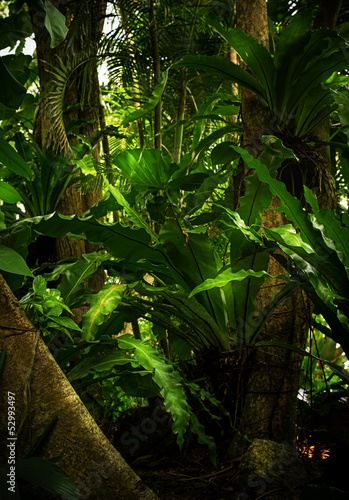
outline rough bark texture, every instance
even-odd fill
[[[292,351],[277,347],[261,347],[256,350],[252,369],[248,379],[240,422],[240,430],[251,439],[257,438],[273,440],[279,442],[292,442],[296,436],[296,422],[297,398],[302,357]],[[303,292],[298,291],[278,307],[267,323],[258,341],[268,341],[281,342],[304,348],[311,319],[311,304]],[[300,144],[297,156],[307,158],[308,163],[309,177],[303,181],[317,194],[320,207],[330,207],[334,192],[329,171],[330,161],[326,151],[310,151],[308,146]],[[266,0],[238,2],[238,23],[240,27],[266,45],[268,33],[266,18]],[[244,144],[253,156],[258,156],[258,147],[251,148],[251,144],[258,144],[264,122],[263,111],[250,91],[242,93],[242,116],[244,128],[244,137],[253,136]],[[266,280],[257,299],[257,305],[259,309],[272,300],[280,290],[281,282],[276,278]],[[283,214],[275,210],[279,205],[279,201],[274,197],[271,207],[262,214],[262,225],[266,227],[278,227],[288,222]],[[327,5],[328,21],[333,27],[333,13],[339,10],[338,2],[322,2],[318,17],[318,26],[324,26],[324,10]],[[229,450],[232,455],[240,454],[249,444],[236,435]],[[268,272],[274,276],[283,272],[281,265],[273,257],[269,264]],[[317,137],[325,140],[328,129],[328,121],[321,124],[315,132]]]
[[[16,458],[25,457],[56,414],[59,419],[39,451],[42,458],[50,458],[64,455],[63,460],[58,464],[70,477],[78,487],[82,498],[101,499],[139,499],[150,500],[158,497],[147,488],[105,437],[79,398],[48,350],[40,336],[40,332],[34,328],[24,313],[4,280],[0,274],[0,350],[6,349],[7,357],[1,383],[0,414],[0,462],[5,464],[8,458],[7,437],[7,392],[15,393],[16,402]],[[51,498],[46,493],[44,498]]]
[[[241,87],[241,112],[243,120],[244,129],[243,134],[243,147],[249,151],[252,156],[257,157],[260,153],[262,148],[260,139],[264,131],[270,128],[270,122],[266,106],[257,95],[248,89]],[[255,38],[268,48],[269,47],[268,34],[268,29],[267,8],[265,0],[248,0],[246,1],[237,2],[237,26],[248,34]]]
[[[242,413],[239,422],[240,431],[250,439],[257,438],[270,439],[281,442],[285,440],[291,443],[295,436],[295,422],[299,376],[302,358],[294,352],[280,348],[270,347],[268,348],[258,348],[255,353],[243,400]],[[283,342],[304,347],[306,340],[309,322],[309,308],[306,297],[301,293],[297,293],[278,307],[267,323],[258,340]],[[242,116],[244,131],[244,147],[256,158],[261,151],[260,139],[264,129],[268,127],[269,116],[260,100],[251,91],[243,91],[242,96]],[[237,14],[239,27],[268,47],[268,29],[265,0],[251,0],[238,3]],[[257,306],[260,310],[276,296],[283,283],[277,279],[267,279],[257,299]],[[274,210],[278,205],[278,200],[274,198],[270,209],[264,211],[261,223],[266,227],[277,227],[287,222],[283,214]],[[248,441],[242,439],[239,435],[235,435],[229,450],[230,455],[238,455],[246,449]],[[274,258],[270,260],[268,272],[273,275],[281,274],[284,270]]]
[[[91,136],[98,130],[99,121],[100,94],[96,63],[93,58],[97,50],[97,42],[102,32],[106,7],[106,0],[93,0],[89,2],[64,2],[56,0],[54,4],[65,13],[70,30],[66,40],[53,49],[50,48],[50,41],[48,32],[44,26],[37,22],[37,12],[31,12],[35,35],[38,63],[41,94],[44,98],[40,106],[38,116],[35,122],[34,137],[40,146],[51,145],[62,148],[59,135],[52,127],[52,112],[47,100],[51,90],[50,86],[52,77],[51,68],[58,66],[58,57],[66,65],[78,54],[90,59],[89,64],[90,75],[85,90],[79,73],[82,67],[72,75],[67,83],[64,99],[64,107],[63,120],[65,125],[72,120],[83,120],[83,126],[74,132]],[[69,187],[63,195],[58,206],[58,212],[67,215],[76,214],[80,215],[101,198],[101,188],[84,194],[73,185]],[[57,240],[55,260],[61,260],[71,257],[79,257],[83,254],[95,251],[98,247],[84,241],[72,241],[67,236]],[[97,292],[104,285],[104,272],[98,271],[89,281],[89,286]],[[99,143],[93,153],[96,161],[100,160]],[[85,95],[84,103],[80,103],[84,91]],[[80,25],[81,34],[77,33]]]

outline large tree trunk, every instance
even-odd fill
[[[68,156],[72,154],[67,141],[64,129],[65,125],[73,120],[82,120],[83,125],[73,133],[93,136],[99,127],[100,91],[95,57],[97,52],[98,41],[102,32],[106,7],[106,0],[93,0],[84,2],[70,2],[65,12],[67,19],[66,23],[70,29],[66,40],[53,49],[50,48],[50,41],[48,32],[45,27],[36,23],[37,12],[31,11],[36,43],[41,94],[43,98],[35,124],[34,135],[37,142],[41,147],[50,146],[65,152]],[[52,82],[52,68],[59,66],[59,58],[64,66],[68,66],[78,56],[89,60],[79,66],[69,79],[65,91],[63,121],[60,125],[62,130],[51,126],[56,117],[52,115],[52,106],[50,106],[50,92],[54,89],[50,86]],[[58,206],[58,211],[64,215],[76,214],[80,215],[101,198],[101,188],[95,189],[84,194],[73,185],[66,190],[62,197]],[[83,254],[91,252],[98,248],[85,241],[72,241],[67,236],[57,240],[55,260],[61,260],[71,257],[79,257]],[[98,271],[89,281],[89,286],[97,292],[104,285],[104,275],[103,271]],[[99,143],[93,153],[95,161],[100,162]],[[85,84],[81,75],[84,68],[88,68],[89,76]],[[58,8],[63,5],[61,0],[52,2]]]
[[[241,438],[240,434],[247,436],[250,441],[256,438],[269,439],[279,442],[291,442],[295,439],[297,398],[302,357],[290,350],[273,347],[261,347],[256,349],[250,362],[252,366],[242,398],[242,409],[238,424],[241,433],[235,435],[229,450],[230,455],[239,455],[248,447],[248,441]],[[286,343],[304,348],[306,341],[311,315],[308,301],[303,292],[298,292],[277,307],[257,341],[270,341]],[[249,90],[244,89],[242,93],[242,116],[244,131],[244,147],[255,157],[259,156],[261,149],[260,137],[270,128],[269,115],[258,97]],[[248,0],[237,4],[237,21],[239,27],[268,47],[268,30],[266,0]],[[260,310],[276,296],[284,284],[280,279],[266,279],[257,299],[257,308]],[[262,214],[262,225],[266,227],[276,227],[287,223],[285,216],[280,212],[274,210],[279,206],[278,198],[273,198],[271,207]],[[267,271],[273,275],[282,274],[285,269],[272,257]]]
[[[238,422],[241,433],[251,440],[255,438],[270,439],[279,442],[292,442],[296,436],[297,399],[302,358],[299,354],[286,349],[274,347],[258,347],[251,363],[252,367],[243,396],[242,411]],[[258,341],[266,341],[281,342],[300,347],[305,348],[307,336],[310,324],[312,307],[310,302],[302,291],[298,291],[278,307],[268,321]],[[306,145],[306,150],[297,152],[302,162],[308,162],[305,166],[312,173],[305,181],[317,196],[320,207],[330,207],[333,200],[333,182],[330,172],[330,159],[327,151],[310,150]],[[260,138],[266,125],[266,116],[256,97],[249,91],[244,90],[242,94],[242,116],[244,128],[244,146],[254,157],[258,156],[260,149]],[[248,0],[238,3],[237,14],[238,24],[244,31],[258,39],[262,43],[267,45],[268,29],[266,19],[266,0]],[[321,2],[321,7],[314,27],[334,27],[340,4],[339,0],[333,3]],[[260,310],[275,297],[283,283],[276,278],[266,280],[257,299],[257,306]],[[283,213],[274,210],[279,206],[279,200],[274,197],[270,208],[263,213],[262,225],[266,227],[277,227],[288,222]],[[246,449],[248,442],[235,435],[229,451],[233,455],[238,455]],[[315,135],[321,140],[329,140],[329,120],[325,120],[315,131]],[[268,272],[274,276],[284,271],[282,267],[275,259],[271,257]],[[302,197],[302,192],[292,194]],[[290,191],[292,186],[286,186]],[[321,168],[315,168],[320,164]]]
[[[54,416],[58,416],[57,422],[40,449],[40,456],[47,459],[62,455],[64,459],[57,464],[70,476],[80,490],[81,498],[102,499],[136,499],[149,500],[158,498],[153,492],[149,490],[113,447],[96,424],[44,344],[39,331],[31,324],[4,280],[0,274],[0,351],[6,348],[7,356],[1,380],[0,415],[0,460],[3,465],[8,460],[7,401],[7,392],[15,393],[16,437],[16,460],[23,458],[29,453],[39,437],[47,427]],[[43,498],[50,498],[47,493]],[[37,492],[35,498],[40,498]]]

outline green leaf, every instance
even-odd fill
[[[124,285],[110,285],[108,284],[102,288],[102,290],[96,294],[91,296],[89,311],[83,316],[82,320],[83,340],[93,341],[99,326],[104,322],[106,318],[118,305],[121,301],[124,290]]]
[[[113,161],[114,165],[121,170],[130,183],[138,189],[147,189],[154,188],[163,189],[170,179],[177,166],[172,164],[165,160],[159,150],[132,149],[134,150],[125,151],[116,156]]]
[[[0,181],[0,199],[7,203],[13,204],[22,201],[21,195],[10,185],[4,181]]]
[[[28,179],[32,179],[32,173],[26,162],[22,158],[6,141],[0,138],[0,162],[4,164],[8,168],[12,171],[19,175]],[[1,76],[1,63],[0,65],[0,78]]]
[[[18,41],[21,41],[28,37],[33,33],[31,20],[29,14],[23,10],[17,14],[11,15],[7,17],[0,19],[0,50],[10,47],[12,49],[14,48]]]
[[[241,67],[233,63],[223,56],[190,55],[185,55],[179,62],[174,65],[183,65],[183,66],[201,69],[207,72],[216,74],[225,80],[237,83],[253,91],[265,100],[266,100],[266,94],[265,90],[256,80],[256,79]]]
[[[38,275],[40,276],[36,276],[33,281],[33,290],[35,295],[43,296],[44,295],[47,293],[47,283],[45,279],[42,275]]]
[[[0,103],[4,105],[8,108],[17,109],[21,104],[26,93],[26,88],[20,83],[18,81],[7,68],[4,62],[3,57],[0,57],[0,78],[1,84]],[[0,152],[2,149],[0,146]],[[1,138],[1,142],[3,141]],[[1,157],[0,161],[2,161]]]
[[[0,269],[6,271],[10,273],[27,276],[33,277],[33,275],[29,268],[22,257],[17,252],[10,248],[0,244]]]
[[[49,0],[45,0],[44,6],[46,11],[45,22],[45,26],[49,33],[51,38],[50,48],[52,49],[59,45],[66,37],[69,30],[68,29],[65,23],[66,21],[65,17]]]
[[[113,186],[109,184],[109,189],[111,193],[119,204],[124,208],[131,222],[137,226],[137,227],[142,228],[145,232],[149,234],[153,241],[158,242],[159,240],[158,236],[155,232],[150,226],[143,218],[142,214],[140,213],[130,205],[120,191]]]
[[[116,366],[123,366],[129,364],[131,361],[134,362],[134,359],[129,355],[124,352],[117,351],[110,354],[105,355],[93,356],[93,357],[89,355],[88,357],[83,359],[68,373],[67,377],[70,382],[75,380],[80,379],[92,372],[98,372],[111,371]]]
[[[57,279],[62,273],[63,277],[57,288],[60,290],[62,297],[67,305],[70,306],[77,303],[82,298],[84,291],[84,282],[91,276],[92,276],[102,262],[109,259],[109,255],[101,252],[95,252],[83,255],[75,262],[71,264],[62,264],[54,269],[55,278],[51,276],[51,279]]]
[[[171,413],[173,420],[172,430],[177,436],[177,443],[181,449],[184,442],[184,435],[189,425],[190,419],[190,407],[187,402],[186,395],[182,383],[182,378],[170,363],[161,357],[159,353],[153,349],[149,342],[136,339],[131,335],[124,335],[118,338],[119,349],[134,350],[134,355],[137,361],[145,368],[153,371],[153,380],[160,388],[160,392],[164,399],[165,409]]]
[[[219,269],[215,259],[214,253],[209,239],[207,234],[196,234],[183,232],[177,220],[169,219],[163,226],[160,231],[160,240],[171,259],[184,278],[187,285],[185,288],[188,292],[206,279],[214,277]],[[196,297],[197,301],[202,304],[208,313],[221,328],[222,334],[226,333],[226,315],[224,309],[224,300],[220,290],[213,290],[211,291],[205,291]]]
[[[226,31],[220,23],[212,20],[207,23],[219,32],[224,39],[235,49],[241,58],[248,66],[259,80],[264,90],[267,102],[272,110],[274,107],[274,91],[273,87],[274,69],[273,59],[267,49],[254,38],[243,31],[239,28],[234,28]]]
[[[19,478],[23,479],[48,491],[59,495],[66,500],[78,500],[80,497],[79,491],[73,482],[64,471],[50,461],[35,457],[31,457],[26,459],[20,460],[16,463],[16,474]]]
[[[133,112],[122,121],[121,126],[126,126],[131,122],[139,119],[146,115],[155,108],[158,103],[159,103],[167,82],[168,74],[168,70],[163,72],[162,77],[159,84],[155,88],[149,101],[140,108]]]
[[[243,269],[234,273],[232,273],[229,269],[219,274],[216,278],[212,279],[207,279],[200,285],[194,288],[190,294],[189,298],[202,291],[211,289],[217,287],[224,287],[228,283],[232,281],[239,281],[243,280],[248,277],[252,277],[259,278],[267,276],[274,278],[278,277],[282,277],[283,275],[272,276],[263,270],[259,271],[255,271],[251,269],[247,270]]]

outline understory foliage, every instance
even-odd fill
[[[304,151],[315,150],[313,131],[326,117],[335,123],[331,140],[325,144],[331,151],[338,192],[345,195],[348,183],[348,96],[346,68],[349,54],[344,31],[311,30],[312,11],[294,17],[285,28],[280,28],[273,54],[237,28],[228,29],[230,12],[192,6],[190,1],[158,12],[158,23],[165,33],[169,26],[182,41],[179,63],[166,36],[160,40],[162,78],[155,86],[150,70],[152,54],[148,41],[139,42],[138,20],[125,4],[120,7],[121,25],[101,44],[116,83],[103,91],[107,109],[108,127],[92,140],[79,135],[80,144],[71,147],[76,156],[68,158],[49,149],[40,150],[32,138],[32,124],[37,99],[28,90],[35,78],[33,62],[21,54],[0,58],[0,72],[4,73],[0,98],[0,117],[3,127],[0,139],[1,180],[0,185],[0,269],[32,320],[41,331],[54,356],[76,390],[82,392],[98,384],[108,390],[112,397],[149,398],[160,396],[172,419],[172,430],[181,449],[190,431],[209,448],[211,459],[215,462],[216,444],[200,420],[202,412],[217,420],[228,414],[206,385],[192,377],[201,355],[238,350],[243,346],[258,345],[258,336],[275,308],[299,289],[305,290],[314,305],[314,327],[331,346],[341,345],[343,356],[278,343],[280,349],[291,348],[309,358],[314,370],[319,361],[333,370],[335,383],[346,385],[349,377],[344,365],[349,353],[349,221],[347,211],[340,204],[334,209],[320,209],[313,193],[304,185],[304,204],[287,189],[279,174],[286,160],[299,161]],[[232,82],[254,91],[266,103],[272,124],[263,137],[263,151],[257,160],[239,146],[242,129],[239,113],[240,96],[232,91]],[[75,240],[83,239],[101,246],[102,250],[60,262],[30,260],[27,249],[41,238],[59,238],[66,235]],[[88,191],[90,181],[103,174],[104,197],[81,216],[60,214],[55,210],[64,190],[77,181]],[[277,296],[258,311],[256,298],[268,274],[270,256],[281,262],[283,286]],[[276,195],[289,224],[276,228],[262,227],[262,215]],[[53,46],[65,37],[61,19],[50,8],[46,13]],[[158,105],[163,104],[162,149],[154,149],[153,113]],[[92,158],[92,149],[109,133],[110,150],[99,166]],[[107,277],[105,286],[97,294],[85,285],[97,269],[103,269]],[[244,162],[247,167],[244,177],[244,191],[237,205],[232,194]],[[234,48],[250,70],[243,69],[225,57],[227,45]],[[68,315],[71,310],[89,305],[78,326]],[[123,332],[125,323],[141,324],[140,338]],[[188,103],[178,90],[181,77],[187,90]],[[146,10],[139,9],[140,26],[148,21]],[[183,104],[187,114],[176,114],[177,103]],[[64,84],[68,68],[60,68],[60,77]],[[141,129],[146,142],[138,144]],[[106,401],[106,393],[100,399],[101,408]],[[1,34],[0,45],[9,44]]]

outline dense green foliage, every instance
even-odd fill
[[[100,49],[108,52],[110,70],[116,81],[102,91],[106,103],[108,126],[96,141],[109,133],[110,151],[98,165],[92,157],[93,140],[79,134],[80,145],[72,145],[73,159],[48,148],[41,150],[34,141],[31,126],[38,97],[31,92],[36,70],[34,61],[20,53],[0,58],[1,87],[0,188],[0,270],[50,347],[59,365],[80,393],[97,383],[103,390],[100,405],[107,414],[106,399],[162,397],[166,410],[172,414],[172,429],[181,448],[189,428],[209,449],[215,461],[215,443],[195,414],[193,399],[218,419],[227,413],[218,400],[189,375],[203,353],[225,352],[258,342],[258,337],[275,308],[299,289],[304,289],[314,304],[314,321],[323,342],[339,343],[345,354],[332,359],[335,353],[302,351],[317,368],[320,357],[335,372],[337,384],[348,384],[348,374],[344,367],[349,351],[349,221],[347,211],[340,204],[334,209],[320,209],[311,189],[304,187],[305,204],[291,194],[279,177],[280,170],[286,160],[299,161],[299,152],[314,148],[314,130],[326,117],[336,121],[335,138],[329,142],[338,194],[345,196],[348,183],[348,105],[347,72],[348,50],[344,31],[311,30],[312,12],[307,11],[278,28],[276,47],[273,53],[237,28],[227,29],[227,18],[203,7],[197,13],[189,1],[180,7],[172,6],[173,30],[184,39],[180,61],[163,41],[161,48],[162,80],[154,87],[151,77],[144,81],[142,75],[151,73],[151,48],[145,43],[140,54],[135,48],[140,32],[131,12],[127,12],[131,41],[127,38],[123,22],[103,42]],[[239,113],[240,96],[232,92],[232,81],[250,89],[264,100],[270,116],[270,129],[263,138],[263,151],[257,161],[239,146],[242,129]],[[59,238],[65,235],[103,246],[103,250],[60,262],[35,262],[29,267],[28,250],[40,237]],[[55,210],[65,189],[76,182],[88,192],[102,175],[105,197],[82,215],[62,215]],[[268,272],[270,255],[279,260],[285,271],[279,276],[286,282],[277,296],[256,315],[256,300]],[[64,18],[50,2],[44,2],[45,25],[51,36],[51,48],[59,44],[66,34]],[[28,20],[23,9],[0,22],[0,47],[12,46],[31,34],[30,29],[17,32],[16,41],[6,36],[17,22],[25,27]],[[262,227],[262,212],[269,207],[273,196],[278,197],[289,224],[274,228]],[[63,114],[62,103],[71,68],[59,67],[53,70],[56,86],[52,93],[57,113]],[[154,149],[153,111],[161,102],[163,107],[162,150]],[[191,97],[184,116],[176,115],[176,103],[183,97],[178,90],[182,67],[186,68],[185,84]],[[106,284],[97,294],[88,288],[85,281],[99,268],[107,274]],[[236,204],[231,193],[244,161],[248,168],[243,195]],[[251,72],[225,58],[226,45],[234,47]],[[141,338],[122,333],[125,324],[139,321]],[[79,326],[65,313],[88,304]],[[142,126],[146,147],[138,144],[136,125]],[[166,29],[166,15],[158,6],[158,23]],[[182,153],[175,163],[174,147]],[[176,131],[183,127],[185,133],[178,138]],[[65,127],[72,132],[76,124],[72,123]],[[143,24],[146,11],[139,12]],[[118,218],[108,222],[117,210]]]

